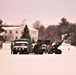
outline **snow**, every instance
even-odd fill
[[[36,55],[32,54],[26,55],[18,55],[20,54],[15,55],[11,54],[10,48],[10,44],[3,44],[3,47],[0,51],[0,75],[76,75],[76,47],[68,45],[68,44],[63,43],[59,48],[62,50],[62,54],[58,55],[54,54],[50,54]]]
[[[24,25],[25,26],[15,27],[2,27],[3,29],[8,30],[14,30],[21,27],[22,29],[26,26]],[[28,28],[31,30],[37,31],[37,30],[31,27]]]
[[[8,30],[14,30],[20,27],[2,27],[3,29]]]

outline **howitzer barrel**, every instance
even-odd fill
[[[43,54],[43,52],[41,48],[42,44],[44,44],[46,40],[50,35],[50,34],[45,38],[46,39],[42,41],[42,39],[39,43],[39,40],[36,45],[34,47],[34,53],[39,54]]]
[[[52,46],[53,50],[59,49],[57,48],[63,43],[63,39],[61,42],[57,42]]]
[[[46,40],[51,34],[50,34],[44,39]]]
[[[66,34],[61,42],[56,42],[55,45],[52,46],[56,49],[62,44],[64,40],[68,38],[68,34],[67,36]]]
[[[42,44],[44,44],[48,37],[50,37],[51,34],[49,34],[44,40],[43,42],[42,40]]]

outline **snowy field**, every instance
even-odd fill
[[[8,44],[3,44],[3,47],[1,51],[0,49],[0,75],[76,75],[76,47],[68,45],[66,45],[64,44],[60,46],[60,49],[62,49],[62,53],[61,55],[51,54],[35,55],[30,54],[28,55],[15,55],[11,54],[10,47],[10,45]]]

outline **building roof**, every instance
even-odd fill
[[[13,30],[18,28],[20,27],[1,27],[5,30]]]
[[[16,27],[17,26],[13,27],[1,27],[5,30],[14,30],[18,28],[22,27],[23,30],[24,26]],[[31,27],[28,27],[30,31],[31,30],[37,31],[39,31]]]

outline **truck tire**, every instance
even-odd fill
[[[15,50],[14,49],[12,53],[14,54],[17,54],[17,51]]]

